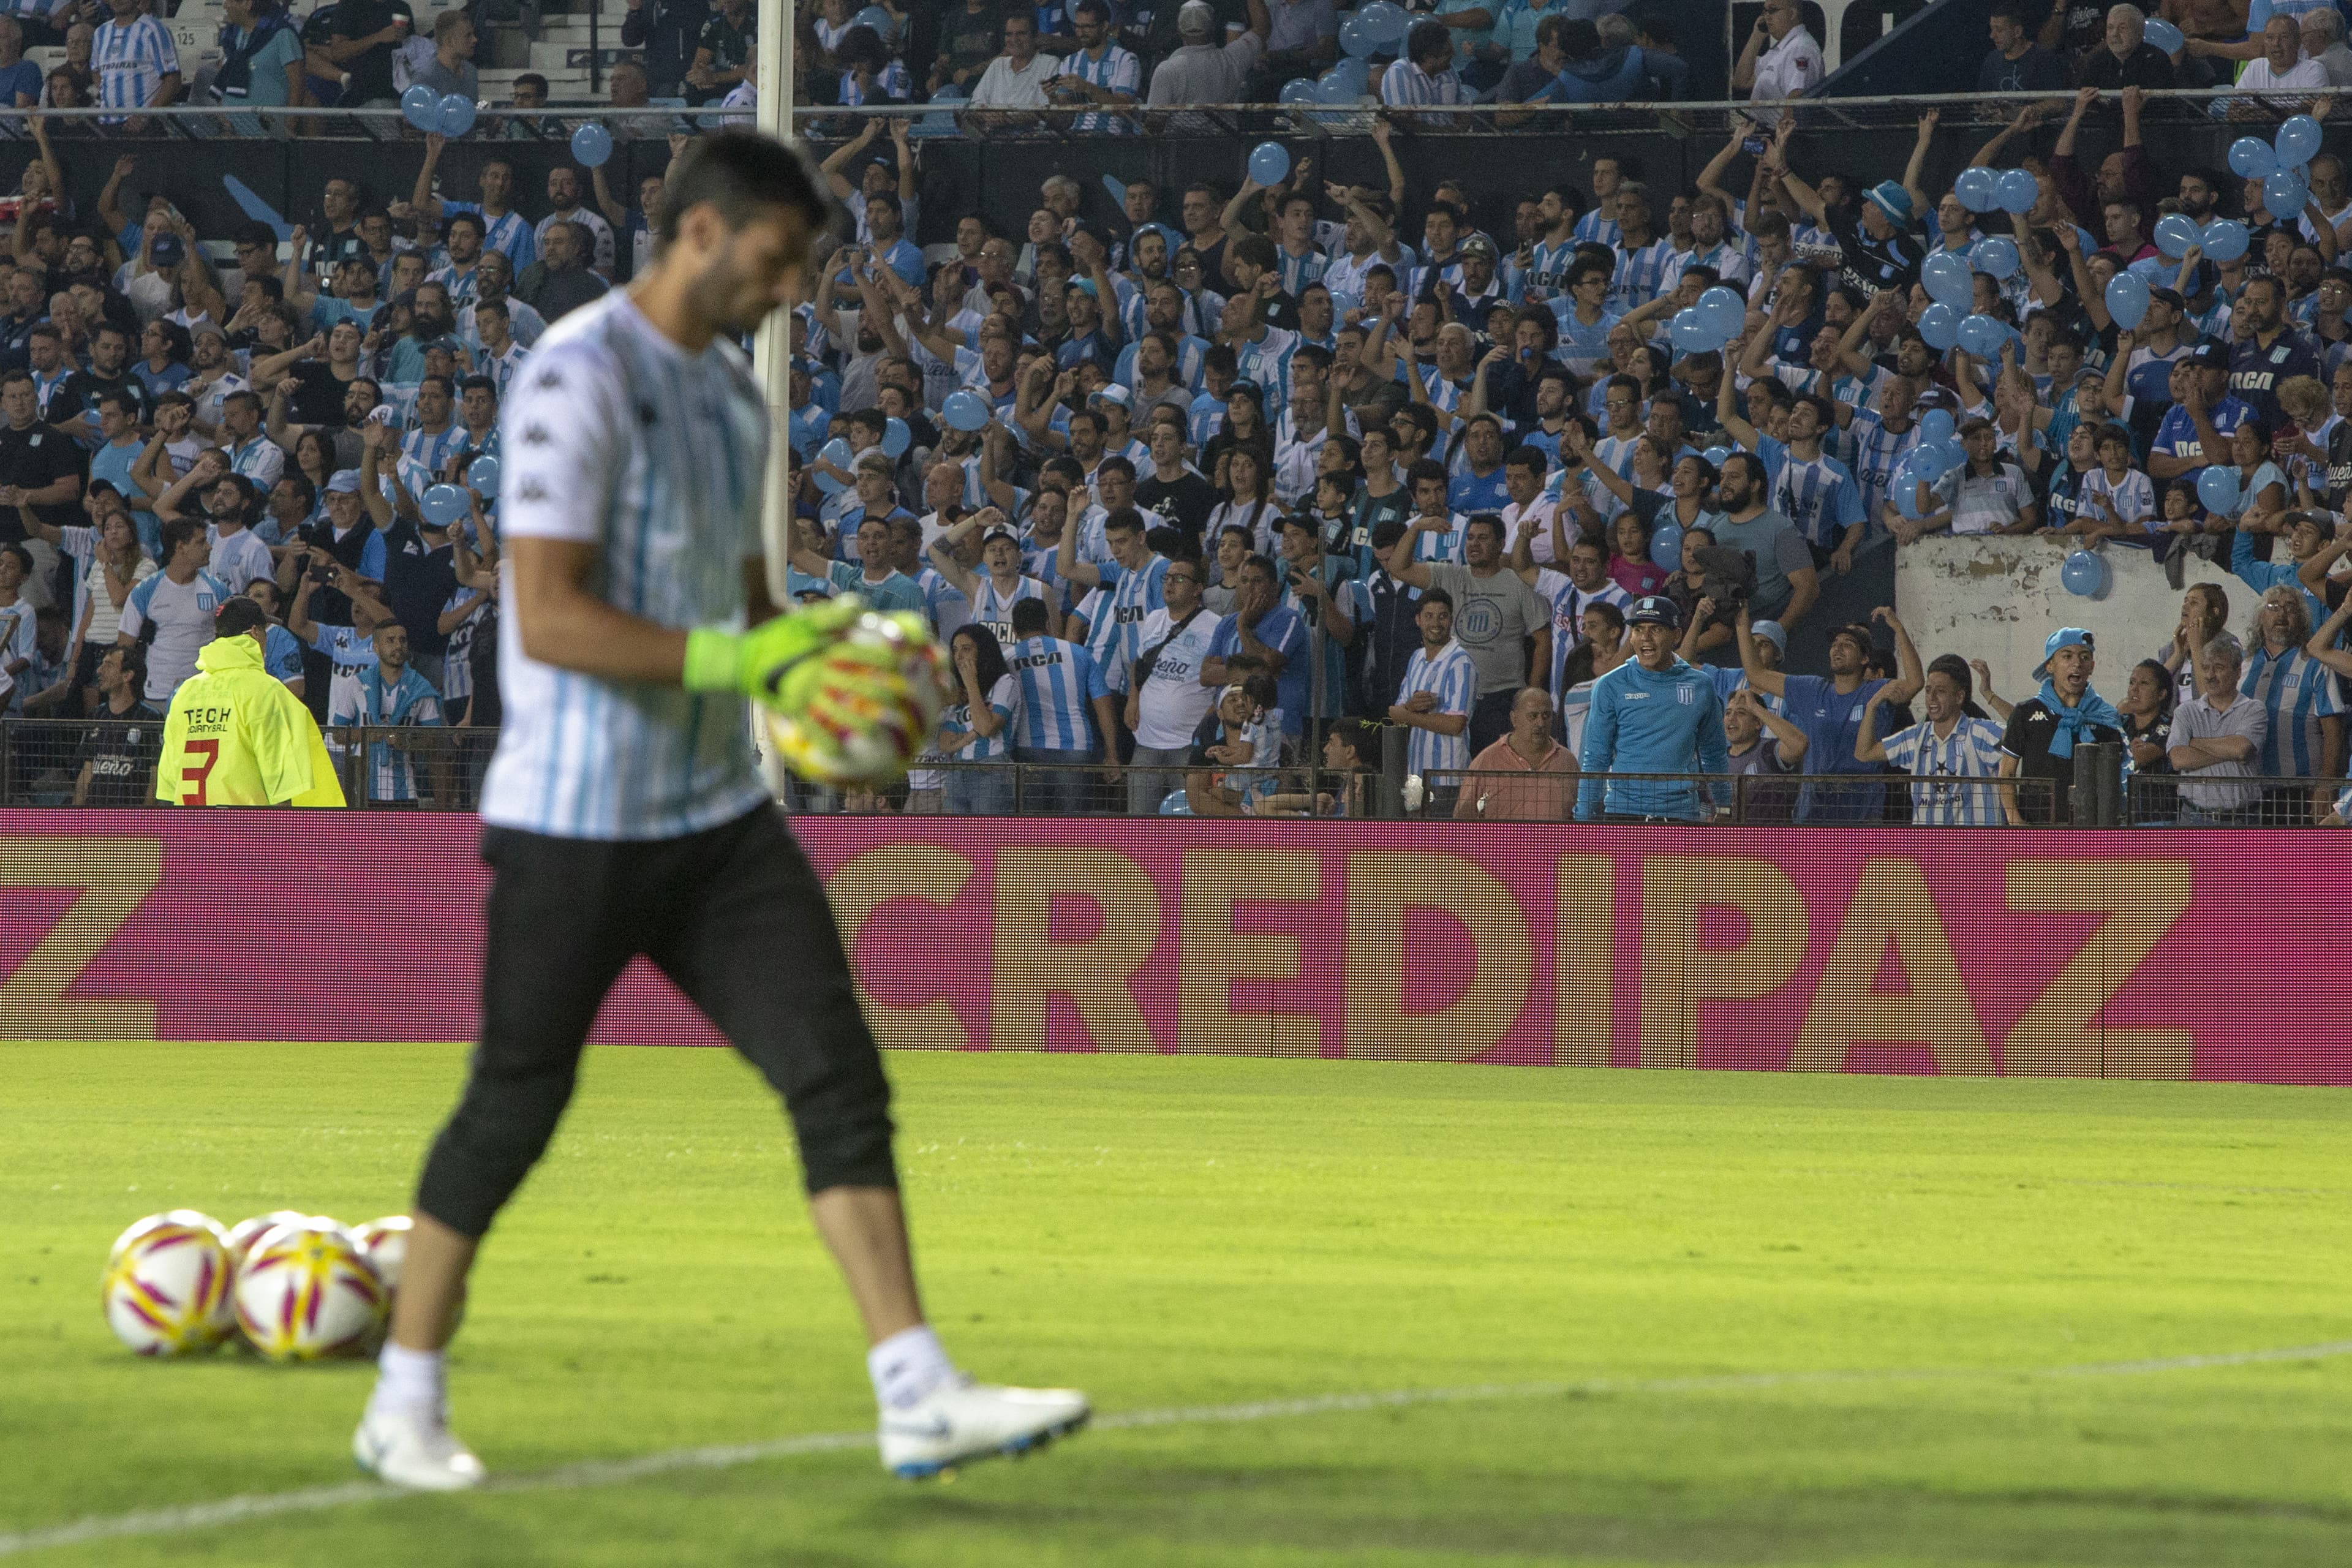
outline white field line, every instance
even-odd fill
[[[2124,1377],[2352,1355],[2352,1340],[2294,1347],[2023,1369],[1847,1369],[1723,1374],[1653,1379],[1502,1384],[1334,1394],[1109,1414],[1090,1423],[1097,1431],[1234,1424],[1417,1406],[1605,1394],[1653,1395],[1830,1384],[1971,1379]],[[354,1481],[101,1517],[0,1535],[0,1557],[101,1541],[171,1535],[266,1518],[320,1511],[411,1496],[374,1481]],[[686,1472],[719,1470],[773,1459],[871,1448],[874,1434],[862,1431],[805,1435],[755,1443],[682,1448],[629,1458],[583,1461],[532,1474],[495,1477],[480,1491],[508,1493],[586,1489]]]

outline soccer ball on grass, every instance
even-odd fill
[[[358,1237],[342,1226],[314,1216],[271,1227],[252,1243],[238,1270],[234,1291],[237,1326],[256,1351],[273,1362],[306,1361],[361,1352],[383,1323],[388,1293]]]
[[[103,1276],[103,1306],[109,1327],[124,1344],[140,1354],[163,1357],[196,1353],[212,1349],[235,1331],[230,1287],[234,1271],[223,1228],[206,1215],[182,1208],[142,1218],[114,1242]]]

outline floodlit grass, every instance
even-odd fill
[[[1454,1403],[1092,1431],[1034,1461],[976,1467],[944,1487],[891,1482],[866,1448],[579,1489],[384,1500],[184,1532],[26,1552],[37,1563],[822,1564],[2056,1563],[2342,1565],[2352,1556],[2352,1355],[2118,1371],[2111,1363],[2352,1342],[2352,1165],[2341,1089],[1650,1073],[1189,1058],[898,1055],[902,1161],[930,1308],[952,1354],[986,1378],[1083,1385],[1104,1415],[1335,1394],[1539,1382],[1587,1386]],[[185,1205],[228,1222],[283,1205],[358,1220],[402,1209],[425,1142],[457,1090],[463,1054],[451,1047],[0,1046],[0,1532],[352,1479],[347,1440],[373,1373],[358,1363],[278,1370],[233,1355],[153,1364],[119,1348],[97,1310],[107,1244],[133,1217]],[[452,1362],[457,1426],[497,1473],[871,1426],[872,1405],[853,1317],[800,1207],[788,1129],[758,1080],[725,1053],[598,1048],[557,1145],[494,1234]]]

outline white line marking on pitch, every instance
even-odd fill
[[[2118,1377],[2352,1355],[2352,1340],[2294,1347],[2026,1369],[1975,1368],[1791,1371],[1645,1379],[1505,1384],[1336,1394],[1109,1414],[1090,1423],[1096,1430],[1125,1430],[1196,1425],[1244,1424],[1285,1418],[1428,1405],[1595,1394],[1661,1394],[1839,1384],[1966,1379]],[[107,1540],[175,1534],[233,1523],[415,1496],[373,1481],[351,1482],[87,1519],[58,1526],[0,1535],[0,1557]],[[693,1447],[619,1459],[584,1461],[533,1474],[496,1477],[481,1489],[491,1494],[583,1489],[691,1471],[719,1470],[772,1459],[870,1448],[876,1439],[866,1431],[806,1435],[755,1443]]]

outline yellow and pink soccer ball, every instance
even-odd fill
[[[210,1350],[229,1337],[236,1326],[232,1299],[234,1269],[223,1227],[208,1216],[193,1210],[179,1209],[142,1218],[114,1242],[103,1275],[103,1308],[109,1326],[124,1344],[140,1354],[161,1357],[185,1355]]]
[[[929,741],[949,698],[951,678],[946,657],[919,616],[907,612],[883,614],[863,614],[826,647],[810,657],[792,676],[793,711],[761,709],[767,738],[790,768],[812,783],[835,787],[884,784],[899,777]]]
[[[267,1359],[295,1363],[362,1352],[382,1326],[390,1295],[358,1236],[324,1216],[310,1216],[268,1228],[251,1243],[237,1271],[234,1292],[236,1325],[249,1345]]]

